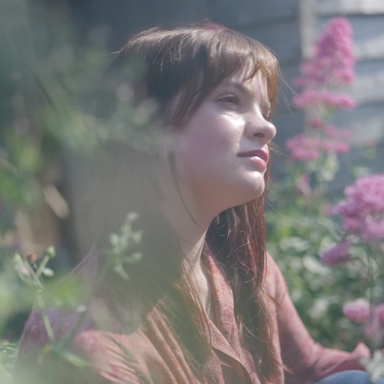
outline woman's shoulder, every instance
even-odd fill
[[[47,331],[47,321],[53,333],[53,343],[57,343],[72,335],[67,350],[92,365],[100,375],[109,382],[115,382],[120,376],[132,383],[140,382],[138,376],[148,374],[148,367],[161,364],[162,360],[152,342],[143,329],[138,314],[134,319],[128,308],[112,305],[102,291],[93,297],[88,306],[78,304],[74,307],[65,309],[52,305],[46,305],[43,316],[41,308],[36,306],[32,311],[26,323],[21,337],[16,369],[25,363],[29,365],[38,364],[39,357],[45,346],[52,343]],[[51,299],[59,286],[67,284],[80,284],[87,294],[91,294],[99,273],[98,257],[93,249],[73,270],[57,282],[47,288],[44,297]]]
[[[162,359],[158,352],[154,347],[152,342],[148,338],[140,329],[130,334],[106,331],[95,329],[91,329],[79,333],[74,339],[71,347],[71,351],[92,365],[101,376],[108,380],[115,382],[115,380],[127,380],[123,382],[135,383],[138,378],[146,376],[151,378],[150,368],[155,365],[161,365]]]
[[[19,354],[15,367],[16,371],[23,371],[27,366],[33,375],[45,378],[47,369],[58,375],[57,383],[71,382],[76,381],[80,372],[82,379],[81,384],[90,383],[112,383],[119,382],[142,383],[140,376],[145,375],[150,365],[148,361],[154,361],[154,351],[153,347],[144,334],[139,331],[129,334],[114,332],[98,329],[89,318],[84,321],[59,359],[52,359],[52,353],[45,354],[44,347],[50,343],[41,314],[34,310],[30,316],[24,330],[23,336],[20,342]],[[47,314],[53,331],[56,344],[65,338],[75,325],[77,319],[74,313],[66,314],[57,310],[50,310]],[[79,371],[76,365],[70,363],[73,358],[92,369]],[[39,362],[39,356],[44,356],[43,362]],[[68,362],[66,356],[72,357]]]
[[[158,344],[164,341],[162,331],[160,336],[151,334],[158,330],[158,324],[152,324],[152,329],[147,333],[141,326],[129,332],[121,327],[113,325],[101,328],[93,320],[92,316],[88,316],[74,336],[66,350],[91,367],[89,374],[95,381],[88,381],[87,377],[81,384],[99,382],[113,383],[128,382],[133,384],[143,382],[142,378],[150,378],[156,376],[161,383],[172,382],[165,358],[160,352],[167,346]],[[44,371],[48,361],[51,361],[50,356],[44,358],[44,365],[39,367],[38,359],[41,354],[42,348],[50,342],[41,314],[37,311],[33,311],[28,320],[20,344],[19,353],[16,370],[24,364],[37,367],[36,372]],[[56,309],[46,311],[54,334],[55,342],[64,338],[76,324],[76,313],[64,313]],[[68,365],[66,361],[55,361],[58,366],[57,370],[61,376],[59,383],[64,382],[62,378],[72,378],[73,373],[65,371],[62,367]],[[76,368],[72,366],[73,372],[77,372]],[[100,315],[100,306],[96,314]],[[96,309],[92,309],[93,315]]]

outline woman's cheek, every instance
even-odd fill
[[[203,108],[199,109],[184,129],[177,147],[177,155],[180,167],[180,171],[186,176],[192,172],[196,178],[200,172],[200,178],[209,176],[213,178],[220,173],[227,172],[239,150],[239,145],[242,135],[242,128],[243,124],[240,116],[232,112],[207,105]]]

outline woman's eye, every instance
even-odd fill
[[[227,95],[219,99],[220,102],[227,102],[235,105],[239,105],[240,104],[240,100],[237,96],[233,95]]]

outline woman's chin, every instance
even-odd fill
[[[245,184],[242,185],[242,188],[237,188],[237,190],[232,194],[233,198],[231,206],[232,207],[241,205],[258,198],[263,194],[265,188],[265,184],[264,180],[257,180],[257,182]]]
[[[265,188],[265,184],[263,182],[263,185],[259,187],[254,188],[254,189],[250,195],[249,201],[259,198],[263,193]]]
[[[247,197],[247,201],[249,201],[259,197],[262,195],[265,189],[265,183],[264,176],[262,175],[258,175],[257,177],[249,179],[244,184],[244,192],[243,192]]]

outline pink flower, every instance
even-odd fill
[[[320,97],[320,100],[326,105],[331,108],[346,109],[352,109],[356,107],[356,102],[347,94],[338,94],[325,91],[323,91]]]
[[[375,320],[372,322],[368,322],[364,324],[363,331],[365,337],[372,339],[379,340],[383,340],[384,338],[384,329],[383,324]]]
[[[302,108],[311,107],[318,105],[320,100],[319,94],[320,93],[313,89],[309,89],[309,90],[304,91],[300,94],[297,95],[292,98],[292,105],[298,109]]]
[[[331,125],[326,127],[325,127],[324,131],[328,137],[336,138],[338,135],[338,131],[337,127]]]
[[[349,131],[330,125],[326,125],[324,119],[335,110],[356,108],[356,103],[352,97],[345,93],[337,93],[327,90],[336,86],[351,84],[354,77],[354,58],[352,52],[352,30],[346,18],[334,18],[329,21],[318,39],[314,48],[314,57],[303,62],[300,66],[301,76],[295,79],[295,85],[305,89],[299,94],[295,95],[292,99],[292,105],[299,109],[307,109],[312,115],[306,122],[307,128],[313,128],[304,133],[286,141],[286,147],[290,150],[294,160],[309,161],[316,161],[325,153],[346,153],[350,151],[350,147],[346,141],[352,136]]]
[[[351,138],[352,134],[351,130],[347,129],[340,128],[336,126],[332,125],[325,126],[323,130],[326,135],[331,138],[335,138],[340,139],[347,140]]]
[[[322,152],[349,153],[350,148],[346,140],[345,142],[348,131],[334,126],[327,126],[318,131],[315,135],[301,134],[294,136],[286,141],[286,147],[289,149],[294,160],[308,161],[312,160],[316,160],[320,157]]]
[[[355,101],[348,95],[342,93],[338,94],[326,91],[318,91],[314,89],[308,89],[297,95],[292,98],[292,105],[299,109],[318,106],[321,105],[327,106],[328,108],[347,109],[352,109],[356,107]]]
[[[384,218],[374,220],[369,216],[368,216],[367,220],[370,220],[361,231],[362,232],[361,236],[364,241],[367,242],[373,241],[373,242],[381,240],[384,236]]]
[[[373,321],[368,321],[364,326],[363,331],[365,336],[377,340],[384,340],[384,303],[379,303],[381,304],[376,305],[374,309],[374,316],[372,320]]]
[[[363,242],[378,241],[384,239],[384,174],[379,174],[358,178],[354,184],[349,186],[345,189],[346,200],[335,207],[335,213],[339,214],[343,221],[343,229],[348,232],[359,236]]]
[[[312,149],[296,148],[292,153],[295,160],[311,161],[316,160],[320,157],[320,154],[318,150],[316,149]]]
[[[328,249],[321,254],[321,263],[325,266],[335,266],[347,261],[351,258],[349,251],[351,244],[347,241],[342,241],[342,242]]]
[[[336,140],[324,140],[322,143],[322,149],[327,152],[345,153],[349,152],[350,148],[348,144],[344,142]]]
[[[317,117],[312,117],[307,120],[307,125],[311,127],[319,128],[323,128],[325,124],[323,120],[321,118]]]
[[[383,303],[376,305],[375,310],[375,316],[377,320],[381,323],[384,323],[384,303]]]
[[[292,157],[296,160],[308,161],[311,160],[317,160],[320,156],[319,150],[321,147],[321,140],[318,138],[308,136],[304,134],[300,134],[291,138],[286,141],[286,147],[291,151]]]
[[[314,48],[314,58],[307,60],[299,67],[302,75],[294,81],[296,87],[313,87],[326,84],[337,85],[350,85],[354,78],[353,66],[355,61],[353,56],[352,45],[352,29],[346,18],[333,18],[326,24],[322,33],[319,37]]]
[[[344,217],[343,228],[344,230],[352,234],[357,234],[359,230],[360,225],[358,220],[352,217],[346,217],[345,219]]]
[[[369,321],[371,317],[371,311],[369,303],[364,299],[360,299],[356,301],[345,305],[343,309],[343,312],[346,317],[352,322],[363,323]]]

